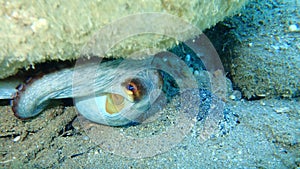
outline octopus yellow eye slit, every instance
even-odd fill
[[[126,90],[126,93],[129,95],[133,95],[134,93],[132,91],[128,90]]]
[[[105,109],[106,107],[106,112],[110,114],[112,114],[119,113],[124,107],[125,106],[124,97],[120,95],[116,94],[107,94],[106,102]]]

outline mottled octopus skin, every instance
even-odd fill
[[[151,93],[153,89],[161,89],[162,84],[160,75],[157,70],[149,69],[148,68],[152,60],[145,60],[141,61],[133,60],[120,60],[108,61],[100,64],[100,62],[90,62],[75,66],[75,68],[68,68],[52,73],[46,74],[41,77],[28,80],[26,83],[18,86],[18,92],[16,92],[12,101],[12,109],[16,117],[23,119],[27,119],[35,116],[42,112],[46,107],[51,99],[55,99],[70,98],[74,98],[75,105],[78,109],[82,109],[81,104],[85,103],[84,111],[86,108],[88,113],[93,113],[88,110],[88,108],[93,106],[95,98],[101,97],[108,93],[118,94],[124,97],[130,105],[134,105],[143,111],[149,107],[149,97],[146,96]],[[145,94],[140,100],[128,95],[124,89],[124,82],[130,81],[132,79],[138,79],[143,87],[141,93]],[[87,115],[90,120],[98,123],[116,126],[125,125],[133,119],[111,119],[112,121],[107,120],[103,121],[89,115]],[[85,116],[85,112],[78,112]],[[139,114],[132,116],[135,118],[139,116]],[[141,113],[141,111],[137,111],[137,113]]]

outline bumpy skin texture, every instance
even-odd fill
[[[211,27],[228,16],[232,15],[237,11],[245,4],[247,0],[201,0],[186,0],[182,1],[172,0],[127,1],[125,0],[113,0],[89,1],[73,0],[72,2],[66,1],[48,0],[50,1],[9,1],[1,2],[0,19],[1,26],[0,33],[0,78],[4,78],[14,74],[21,68],[28,68],[32,65],[50,60],[71,60],[79,57],[80,50],[84,44],[88,41],[95,32],[104,26],[123,17],[128,15],[146,12],[163,12],[178,16],[186,21],[195,25],[201,30]],[[153,46],[163,50],[173,45],[176,42],[163,36],[151,37],[143,37],[133,38],[119,44],[107,57],[124,57],[132,52],[146,47]]]

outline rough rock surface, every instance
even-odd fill
[[[287,98],[300,96],[300,59],[299,55],[300,51],[300,3],[296,0],[287,1],[283,0],[275,0],[273,1],[266,0],[262,1],[252,1],[237,15],[217,25],[214,30],[206,33],[217,48],[225,68],[228,72],[228,75],[231,79],[235,88],[241,91],[244,97],[248,99],[257,99],[267,97],[282,97]]]
[[[171,14],[179,17],[186,21],[195,25],[201,30],[211,27],[228,16],[232,15],[244,5],[247,0],[217,0],[209,1],[187,0],[183,1],[169,0],[134,1],[118,0],[87,1],[75,0],[71,2],[54,0],[46,1],[11,1],[1,1],[0,20],[1,24],[0,35],[0,78],[4,78],[16,73],[19,68],[28,68],[34,64],[52,60],[70,60],[78,58],[80,51],[83,46],[91,37],[96,32],[104,26],[126,16],[134,14],[149,12],[161,12]],[[117,49],[112,52],[113,57],[125,57],[133,51],[137,51],[146,47],[155,47],[163,50],[171,46],[175,41],[163,36],[141,36],[143,37],[131,38],[125,42],[118,45]],[[152,25],[145,18],[144,23]]]

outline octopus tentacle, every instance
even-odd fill
[[[32,78],[28,80],[23,84],[19,85],[11,103],[12,103],[12,109],[16,117],[23,119],[27,119],[36,116],[45,109],[49,102],[54,99],[71,98],[75,98],[75,105],[81,114],[91,120],[95,120],[95,122],[107,124],[102,118],[95,117],[95,114],[100,115],[103,113],[108,118],[114,121],[116,116],[119,116],[118,121],[108,124],[118,125],[122,125],[133,119],[127,120],[125,116],[121,117],[118,113],[127,110],[132,110],[125,106],[135,105],[136,108],[146,109],[151,102],[149,102],[150,97],[144,97],[152,92],[150,91],[161,87],[160,80],[160,74],[155,70],[146,70],[148,62],[144,60],[142,61],[133,61],[113,60],[99,64],[98,62],[86,63],[73,68],[68,68],[52,73],[46,74],[37,78]],[[110,103],[106,105],[114,117],[110,117],[109,113],[105,112],[100,112],[96,113],[97,109],[90,110],[89,107],[94,106],[94,98],[109,99]],[[125,105],[124,106],[114,107],[116,103]],[[138,117],[140,112],[137,111],[133,117]],[[106,97],[108,96],[119,96],[117,97]],[[101,109],[101,111],[105,111],[105,109]],[[118,103],[122,101],[123,103]],[[94,113],[93,115],[89,113]]]
[[[11,103],[10,103],[15,116],[20,119],[22,120],[26,120],[29,118],[23,118],[19,116],[17,112],[18,112],[17,107],[20,97],[20,96],[22,93],[22,92],[26,90],[27,89],[25,89],[28,84],[29,86],[30,81],[32,81],[32,78],[29,79],[31,80],[26,80],[24,84],[22,83],[17,86],[16,89],[17,90],[12,97]]]
[[[66,86],[71,86],[71,83],[67,83],[69,79],[61,75],[71,71],[62,70],[64,71],[59,71],[48,75],[40,75],[34,78],[30,78],[23,83],[17,87],[17,91],[13,98],[11,102],[12,108],[14,115],[20,119],[27,119],[37,115],[47,107],[49,99],[55,99],[58,94],[57,92],[63,88],[59,87],[63,85]]]

